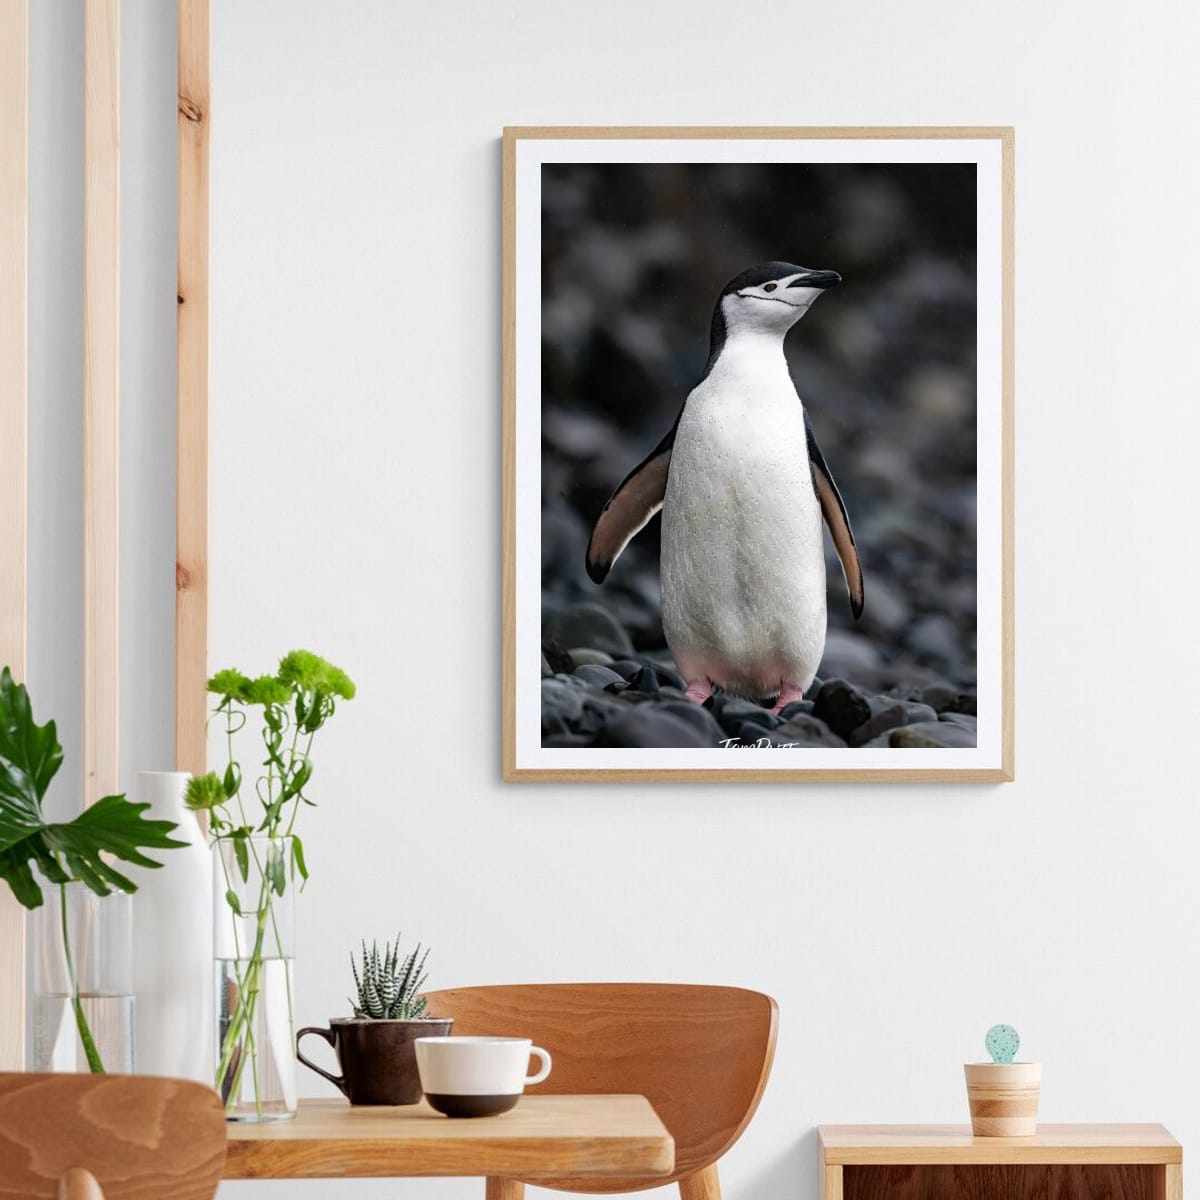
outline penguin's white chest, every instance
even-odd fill
[[[787,684],[808,687],[823,655],[826,626],[825,569],[820,506],[813,487],[802,409],[781,354],[729,353],[728,347],[710,374],[689,397],[676,434],[663,509],[662,572],[664,630],[678,666],[689,679],[706,677],[729,690],[766,698]]]

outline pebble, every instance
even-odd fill
[[[662,711],[672,714],[678,719],[691,726],[702,736],[715,742],[724,736],[723,730],[709,711],[689,700],[680,693],[679,699],[660,704]],[[659,692],[660,697],[667,693],[664,689]]]
[[[748,722],[758,725],[763,728],[772,728],[782,723],[781,719],[768,710],[746,699],[717,693],[711,700],[711,711],[724,730],[735,734],[742,724]]]
[[[630,680],[630,687],[635,690],[645,692],[657,692],[660,683],[655,670],[652,666],[643,666],[636,676]]]
[[[570,733],[595,734],[618,715],[628,711],[628,704],[602,691],[592,691],[586,681],[572,676],[556,675],[542,681],[542,735]]]
[[[611,659],[607,665],[613,670],[619,673],[627,681],[631,680],[641,671],[643,664],[634,660],[625,658]]]
[[[827,724],[833,733],[844,739],[850,732],[866,722],[872,716],[869,702],[853,685],[842,679],[833,679],[825,683],[817,697],[812,715]]]
[[[633,650],[632,641],[622,625],[600,604],[590,602],[574,605],[549,617],[543,628],[543,640],[552,640],[562,646],[581,646],[603,651],[617,658],[628,657]]]
[[[585,647],[576,647],[569,651],[570,656],[576,665],[591,665],[610,666],[614,661],[611,655],[603,651]]]
[[[588,747],[593,744],[593,738],[587,735],[567,733],[544,734],[542,738],[542,746],[546,748],[569,748]]]
[[[605,666],[589,664],[585,664],[576,668],[574,673],[575,677],[585,680],[590,686],[602,690],[613,684],[625,687],[627,682],[620,674]]]
[[[808,714],[799,713],[772,732],[782,742],[794,742],[806,746],[844,747],[846,743],[840,738],[822,721]]]
[[[680,674],[671,668],[659,663],[653,663],[653,669],[659,680],[659,687],[669,686],[686,692],[686,682]]]
[[[905,726],[893,731],[889,739],[890,746],[900,748],[948,748],[973,747],[977,744],[974,732],[946,722],[938,721]]]
[[[542,656],[551,668],[552,673],[569,675],[573,672],[575,664],[570,654],[555,640],[543,637],[542,648]]]
[[[977,717],[965,713],[951,712],[944,712],[940,718],[941,722],[956,725],[974,732],[973,733],[977,731]]]
[[[950,707],[957,694],[957,689],[947,684],[936,683],[927,686],[919,692],[921,701],[932,708],[938,713]]]
[[[849,745],[856,747],[862,746],[888,731],[899,728],[907,723],[907,714],[904,704],[894,703],[875,711],[869,719],[849,732],[846,739]]]
[[[718,725],[715,733],[665,706],[648,706],[627,712],[606,724],[594,743],[600,747],[650,748],[654,747],[697,748],[716,747],[722,733]]]

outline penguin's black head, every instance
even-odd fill
[[[804,314],[822,291],[841,282],[841,277],[831,270],[815,270],[786,262],[770,262],[747,269],[729,281],[720,294],[713,312],[710,355],[705,375],[711,370],[729,338],[743,332],[776,334],[781,338]]]
[[[746,269],[727,283],[721,293],[721,298],[731,295],[796,303],[798,298],[786,296],[786,292],[795,289],[820,291],[841,283],[841,277],[835,272],[827,270],[815,270],[785,262],[770,262]]]

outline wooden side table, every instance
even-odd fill
[[[229,1124],[224,1179],[258,1179],[479,1176],[491,1179],[586,1177],[671,1175],[674,1165],[674,1140],[647,1100],[641,1095],[594,1094],[590,1095],[526,1094],[512,1111],[491,1118],[451,1120],[434,1112],[427,1103],[396,1107],[350,1106],[345,1100],[301,1100],[296,1118],[291,1121]]]
[[[820,1126],[820,1200],[1182,1200],[1182,1147],[1162,1125],[1042,1125],[1035,1137],[974,1138],[968,1126]]]

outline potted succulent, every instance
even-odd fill
[[[1013,1061],[1020,1044],[1019,1034],[1012,1026],[1001,1024],[989,1028],[984,1043],[993,1061],[964,1064],[973,1133],[977,1136],[1031,1136],[1037,1133],[1037,1118],[1042,1070],[1040,1063]]]
[[[351,1001],[354,1017],[330,1019],[329,1028],[308,1027],[298,1031],[295,1050],[300,1061],[337,1086],[354,1105],[413,1105],[422,1098],[414,1046],[415,1038],[449,1035],[452,1019],[426,1016],[427,1001],[420,993],[426,979],[425,964],[429,955],[419,945],[402,960],[399,934],[395,943],[387,943],[381,956],[376,943],[368,950],[363,940],[360,962],[350,957],[357,998]],[[314,1033],[327,1041],[335,1050],[343,1075],[334,1076],[306,1058],[299,1049],[302,1037]]]

